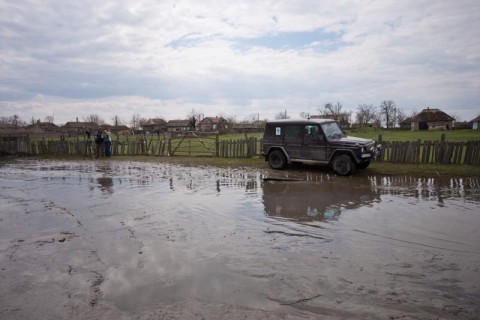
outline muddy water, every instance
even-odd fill
[[[271,171],[265,170],[185,167],[168,164],[125,162],[57,162],[32,160],[0,164],[0,319],[288,319],[479,319],[480,309],[480,178],[431,178],[370,176],[366,173],[344,179],[316,170]]]

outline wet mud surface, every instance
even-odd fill
[[[0,319],[398,319],[480,319],[480,178],[426,178],[359,175],[345,178],[314,170],[273,171],[269,170],[185,167],[168,164],[99,161],[70,162],[26,160],[0,164]]]

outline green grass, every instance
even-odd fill
[[[480,140],[480,130],[467,129],[459,130],[435,131],[421,131],[399,130],[377,130],[374,128],[363,128],[361,129],[347,130],[347,134],[353,136],[370,139],[378,141],[380,135],[382,135],[382,141],[417,141],[419,138],[423,141],[440,141],[443,133],[446,137],[446,141],[457,142],[477,140]]]
[[[383,129],[377,130],[373,127],[358,129],[346,130],[347,134],[353,136],[370,139],[378,141],[380,135],[382,135],[382,141],[416,141],[420,139],[423,141],[440,141],[443,133],[446,137],[446,141],[456,142],[469,141],[475,141],[480,140],[480,130],[467,129],[459,130],[435,131],[421,131],[399,130],[387,130]],[[219,141],[243,140],[246,138],[244,137],[261,139],[264,133],[250,133],[246,134],[223,134],[219,136]],[[120,137],[113,135],[113,140],[122,142],[125,142],[145,138],[142,135],[126,137]],[[151,135],[146,137],[147,142],[166,141],[166,137],[163,135]],[[85,137],[81,135],[78,137],[71,137],[65,139],[68,141],[84,141]],[[214,141],[216,135],[210,135],[202,137],[207,141]],[[52,138],[47,140],[59,141],[59,138]]]

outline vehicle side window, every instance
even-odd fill
[[[311,141],[317,141],[321,140],[321,134],[320,129],[318,125],[306,125],[304,129],[305,137],[306,140]]]
[[[270,125],[271,126],[267,126],[265,130],[265,137],[278,137],[282,135],[282,129],[280,126]]]
[[[299,125],[287,125],[285,128],[285,139],[297,139],[301,138],[301,126]]]

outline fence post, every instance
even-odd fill
[[[379,154],[377,158],[381,161],[384,161],[384,148],[382,138],[382,134],[379,134],[378,137],[377,145],[378,145],[382,146],[380,148]]]

